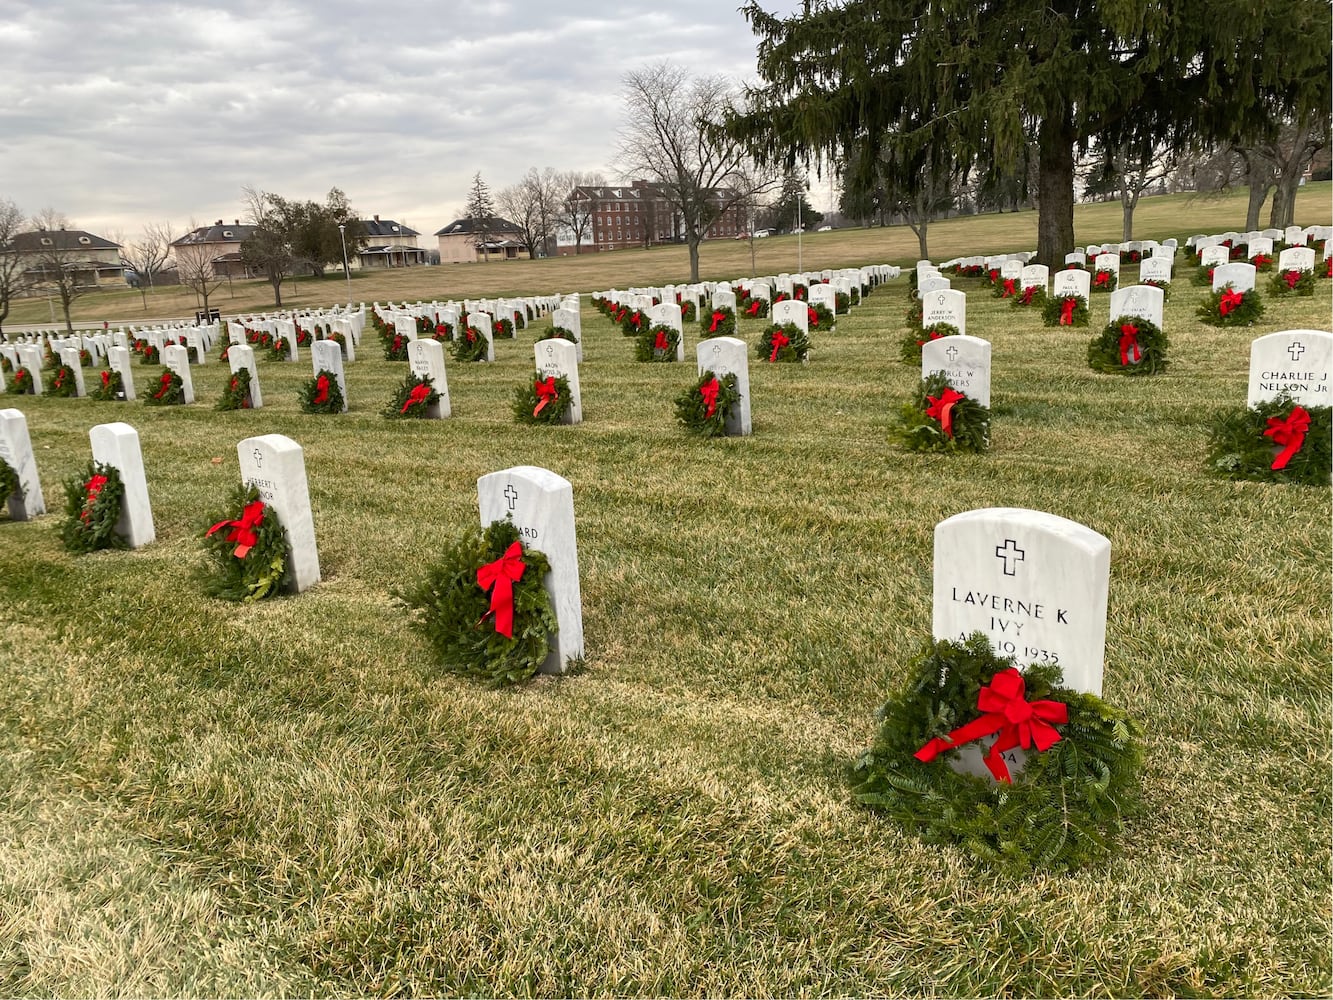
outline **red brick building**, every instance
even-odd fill
[[[643,247],[682,241],[684,237],[682,220],[657,186],[646,181],[637,180],[626,186],[579,186],[568,197],[569,201],[579,203],[579,214],[590,216],[590,223],[584,235],[583,250],[598,251]],[[704,239],[730,238],[745,230],[744,209],[734,204],[723,211],[705,233]],[[714,188],[710,193],[711,200],[720,207],[734,200],[734,191]]]

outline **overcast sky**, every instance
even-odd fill
[[[629,70],[666,58],[697,74],[721,73],[738,81],[754,78],[756,41],[734,0],[629,0],[616,4],[587,0],[232,0],[224,4],[169,3],[152,0],[0,0],[0,199],[13,199],[29,216],[48,206],[66,215],[77,228],[134,238],[146,222],[170,221],[177,230],[242,216],[241,188],[247,184],[291,198],[322,200],[332,186],[341,187],[360,214],[404,221],[427,236],[462,214],[471,177],[479,170],[493,193],[517,180],[530,167],[602,171],[615,180],[614,153],[622,105],[619,80]],[[768,10],[792,12],[800,0],[768,0]],[[818,206],[827,201],[827,182],[811,196]]]

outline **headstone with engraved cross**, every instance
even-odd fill
[[[322,340],[312,343],[311,350],[313,372],[317,377],[321,370],[334,373],[343,401],[342,412],[347,412],[349,407],[345,378],[341,346],[334,340]]]
[[[1164,293],[1162,289],[1148,285],[1133,285],[1117,289],[1111,293],[1109,315],[1111,324],[1115,324],[1124,318],[1137,317],[1149,321],[1159,329],[1163,329],[1163,317]]]
[[[120,514],[114,531],[123,538],[130,548],[139,548],[155,541],[155,533],[138,431],[123,421],[92,426],[89,433],[93,461],[116,467],[122,480],[124,491]]]
[[[479,477],[477,485],[481,524],[486,526],[497,520],[511,518],[524,545],[542,552],[552,567],[544,582],[559,624],[556,634],[550,637],[551,649],[541,669],[543,673],[562,674],[571,662],[584,656],[582,613],[572,487],[567,480],[546,469],[530,466],[518,466]]]
[[[746,436],[751,434],[752,428],[747,346],[743,340],[730,337],[715,337],[698,342],[696,349],[697,370],[701,377],[708,370],[720,378],[728,374],[735,374],[740,398],[726,420],[725,428],[727,436]]]
[[[231,373],[234,375],[244,369],[249,373],[249,398],[250,408],[255,409],[262,408],[263,404],[257,366],[255,361],[253,348],[243,344],[232,344],[228,350],[228,361]]]
[[[75,346],[60,348],[59,355],[61,365],[71,368],[76,391],[75,395],[80,398],[86,395],[85,386],[79,353],[79,349]]]
[[[119,373],[121,377],[124,396],[124,400],[131,401],[136,399],[134,377],[131,365],[131,356],[128,348],[121,346],[110,346],[107,352],[107,359],[108,367],[111,371]]]
[[[414,340],[408,344],[408,360],[411,373],[416,378],[429,378],[433,389],[439,394],[439,399],[426,407],[426,419],[441,419],[451,416],[451,405],[442,343],[436,340],[423,338]]]
[[[990,407],[991,343],[983,339],[966,335],[941,338],[924,343],[921,350],[922,378],[926,379],[938,372],[943,372],[949,385],[984,407]]]
[[[1251,346],[1247,406],[1251,407],[1284,396],[1303,406],[1333,407],[1333,397],[1330,393],[1330,378],[1333,373],[1333,332],[1301,329],[1276,332],[1253,340]]]
[[[242,440],[237,446],[242,482],[257,487],[261,500],[270,507],[284,528],[289,548],[291,572],[289,589],[301,593],[320,581],[321,576],[302,447],[294,441],[280,434],[267,434]]]
[[[961,333],[966,333],[966,294],[960,290],[942,289],[930,293],[922,298],[922,329],[928,329],[937,324],[941,323],[953,326]]]
[[[576,348],[574,344],[559,338],[551,338],[534,343],[535,366],[544,378],[566,378],[570,394],[570,405],[561,421],[567,424],[577,424],[582,422],[581,398]]]
[[[12,408],[0,410],[0,458],[16,472],[20,486],[6,499],[11,520],[25,521],[45,513],[45,506],[36,463],[24,413],[17,409]]]
[[[182,387],[182,403],[187,405],[195,402],[192,378],[188,356],[188,348],[177,345],[166,345],[161,350],[160,355],[163,365],[181,379]]]

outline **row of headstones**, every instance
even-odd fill
[[[1307,245],[1316,242],[1327,242],[1333,235],[1333,226],[1317,225],[1307,227],[1289,226],[1285,230],[1274,228],[1242,233],[1234,231],[1217,234],[1198,234],[1190,236],[1186,241],[1186,246],[1192,248],[1197,255],[1202,249],[1226,242],[1232,246],[1247,245],[1249,257],[1260,251],[1254,248],[1268,246],[1264,252],[1271,254],[1274,243],[1279,240],[1290,247]]]
[[[486,314],[492,318],[501,317],[512,320],[520,316],[525,321],[535,319],[551,311],[562,299],[558,296],[529,296],[520,298],[485,300],[464,300],[461,304],[454,301],[394,305],[390,303],[382,308],[377,301],[372,308],[383,322],[401,335],[406,333],[409,327],[415,335],[417,319],[426,318],[433,324],[446,323],[457,332],[460,319],[471,314]]]
[[[331,341],[335,334],[342,335],[343,356],[348,363],[354,362],[361,340],[361,327],[351,318],[324,317],[318,320],[310,319],[308,324],[282,318],[245,321],[228,320],[229,359],[235,346],[248,346],[248,332],[267,334],[275,346],[285,342],[287,352],[286,361],[290,363],[300,362],[300,346],[298,336],[298,328],[312,332],[311,351],[317,341]]]
[[[1110,294],[1109,322],[1113,323],[1123,317],[1135,316],[1149,321],[1164,331],[1164,314],[1165,294],[1162,289],[1151,285],[1134,285],[1118,289]],[[926,330],[941,323],[955,327],[962,335],[967,333],[967,297],[964,291],[941,286],[932,280],[926,293],[919,292],[922,302],[921,329]],[[1089,295],[1089,273],[1081,270],[1055,272],[1054,294],[1057,298],[1067,295],[1079,295],[1087,299]],[[1253,266],[1243,265],[1253,272]]]
[[[1228,248],[1219,244],[1202,249],[1199,254],[1199,265],[1204,268],[1214,268],[1213,288],[1219,287],[1217,280],[1217,270],[1224,268],[1249,268],[1251,273],[1249,288],[1255,287],[1252,274],[1256,269],[1255,265],[1245,262],[1231,262]],[[1279,253],[1276,268],[1279,273],[1291,270],[1301,272],[1314,272],[1316,257],[1313,248],[1303,246],[1287,247]],[[1325,249],[1325,260],[1333,253],[1333,245]],[[1271,256],[1271,248],[1267,251],[1261,251],[1267,256]],[[1237,285],[1236,290],[1246,290]],[[1247,272],[1234,272],[1239,275]],[[1257,254],[1249,254],[1252,258]]]

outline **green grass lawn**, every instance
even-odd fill
[[[295,399],[309,364],[260,363],[265,409],[216,414],[224,366],[195,368],[196,407],[6,397],[26,413],[50,507],[89,457],[88,427],[124,419],[140,431],[159,540],[145,550],[70,557],[59,547],[56,516],[0,525],[0,844],[0,991],[10,995],[456,995],[1315,996],[1330,992],[1330,492],[1219,481],[1202,466],[1210,413],[1244,403],[1250,339],[1278,329],[1328,326],[1330,284],[1313,299],[1273,301],[1254,330],[1213,330],[1192,317],[1201,296],[1182,263],[1166,320],[1172,367],[1151,380],[1098,375],[1086,368],[1086,343],[1106,320],[1106,297],[1093,297],[1094,330],[1052,330],[969,282],[968,331],[994,342],[994,447],[987,456],[919,456],[888,445],[891,416],[918,379],[897,357],[907,278],[884,285],[816,346],[808,366],[752,365],[753,438],[694,441],[674,425],[672,400],[693,378],[693,366],[633,364],[627,339],[586,306],[582,426],[537,428],[514,424],[509,397],[532,369],[531,331],[498,346],[495,365],[448,365],[455,417],[443,422],[389,422],[379,415],[406,370],[365,348],[348,372],[349,415],[304,416]],[[1032,507],[1086,523],[1113,541],[1104,693],[1146,730],[1145,804],[1112,863],[1070,876],[1001,877],[951,847],[930,846],[850,802],[844,769],[874,737],[874,716],[930,628],[933,525],[950,514],[986,506]],[[391,594],[423,574],[443,542],[476,521],[475,478],[517,463],[546,466],[574,484],[588,663],[581,673],[496,692],[440,673]],[[201,597],[202,533],[237,479],[236,441],[272,431],[304,445],[325,582],[304,595],[241,608]],[[135,367],[141,390],[160,368]]]

